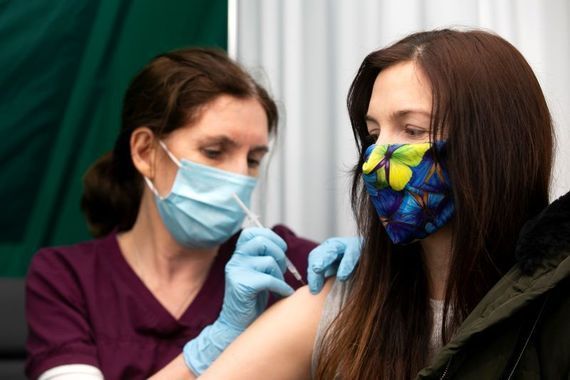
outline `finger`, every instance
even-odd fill
[[[287,251],[287,245],[285,241],[278,235],[270,229],[266,228],[253,227],[247,228],[242,231],[238,239],[236,246],[238,247],[243,244],[244,244],[253,239],[260,236],[272,241],[275,244],[280,247],[283,251]]]
[[[282,248],[274,243],[275,242],[262,236],[256,236],[237,248],[235,254],[246,256],[270,256],[275,260],[283,272],[286,270],[286,263],[285,254]]]
[[[284,276],[282,271],[280,267],[273,257],[269,256],[248,256],[243,262],[243,269],[267,274],[277,279],[284,280]]]
[[[277,278],[269,274],[256,271],[249,271],[248,276],[244,280],[246,285],[255,291],[254,295],[267,290],[279,295],[284,296],[288,296],[294,293],[293,288],[287,284],[284,280]]]
[[[309,272],[312,271],[316,273],[320,273],[337,261],[339,257],[345,249],[344,244],[332,239],[329,239],[311,251],[309,255],[308,264]]]
[[[256,287],[256,282],[252,279],[259,273],[266,274],[280,280],[284,280],[283,274],[279,266],[271,256],[242,256],[239,261],[235,261],[230,265],[226,265],[226,276],[227,282],[237,293],[241,294],[240,297],[245,297],[245,299],[252,299],[255,294],[264,290]]]
[[[312,294],[317,294],[322,290],[324,283],[324,278],[325,278],[323,274],[312,271],[308,271],[308,273],[307,277],[309,289]]]
[[[339,265],[337,274],[337,278],[341,281],[346,281],[350,277],[354,270],[360,258],[361,250],[361,243],[359,238],[353,238],[355,240],[349,244],[346,244],[346,250]]]

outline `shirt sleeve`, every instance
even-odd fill
[[[311,250],[315,248],[318,244],[315,242],[298,236],[290,229],[283,225],[276,225],[271,229],[276,233],[287,243],[287,250],[286,254],[289,259],[295,266],[300,273],[305,283],[307,283],[307,278],[308,256]],[[285,274],[285,281],[294,288],[296,289],[304,285],[297,280],[288,270]]]
[[[38,380],[104,380],[103,374],[101,372],[98,368],[89,365],[79,364],[73,364],[69,365],[64,365],[53,368],[48,370],[41,375]]]
[[[26,373],[29,378],[35,379],[47,370],[59,366],[67,364],[85,364],[98,367],[96,348],[93,337],[85,304],[81,296],[80,276],[69,261],[56,250],[45,249],[38,252],[33,258],[26,281],[26,316],[28,327],[28,338],[26,344],[27,354]]]

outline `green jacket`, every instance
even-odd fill
[[[522,229],[517,248],[518,264],[509,271],[487,294],[463,323],[452,339],[436,356],[431,366],[422,370],[416,379],[518,379],[570,379],[570,192],[553,203]]]

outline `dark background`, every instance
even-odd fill
[[[90,238],[79,208],[82,175],[92,162],[111,149],[119,129],[122,98],[130,79],[155,55],[177,48],[192,46],[213,46],[227,48],[227,0],[0,0],[0,277],[21,277],[25,275],[31,257],[40,247],[75,243]]]

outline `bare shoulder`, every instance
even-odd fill
[[[267,379],[270,372],[272,379],[309,379],[312,352],[317,329],[321,316],[324,303],[334,280],[328,280],[321,292],[315,296],[310,293],[307,286],[300,288],[292,295],[276,303],[256,320],[220,357],[201,378],[208,379]]]
[[[331,288],[334,281],[330,278],[325,284],[322,291],[315,295],[311,294],[307,285],[300,288],[291,296],[283,299],[276,303],[261,316],[259,320],[263,318],[268,318],[273,315],[277,317],[286,316],[296,318],[296,315],[310,314],[311,316],[315,316],[318,321],[319,317],[312,312],[317,311],[321,311],[325,300],[330,291]]]

